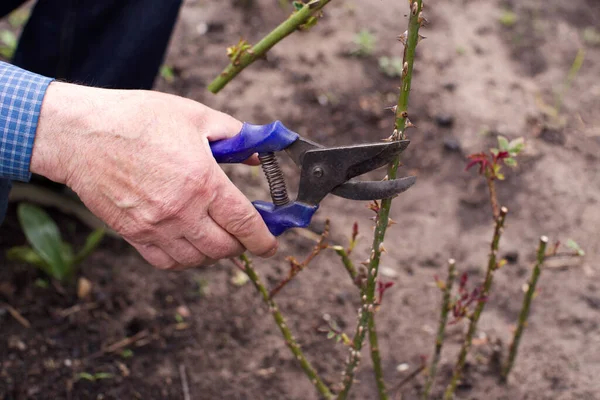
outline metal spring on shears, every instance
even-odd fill
[[[261,163],[261,166],[268,182],[271,197],[274,205],[277,206],[282,206],[288,204],[290,201],[288,195],[283,173],[278,163],[276,156],[273,152],[260,154],[258,156]]]

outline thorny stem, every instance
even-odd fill
[[[437,372],[437,368],[440,358],[445,335],[445,331],[449,312],[451,307],[451,300],[452,288],[456,275],[455,260],[451,258],[448,262],[448,276],[443,291],[442,305],[441,307],[440,318],[433,357],[422,398],[423,400],[427,400],[436,377]]]
[[[497,258],[497,253],[500,239],[502,235],[505,218],[508,211],[507,207],[502,207],[498,216],[495,220],[495,224],[494,235],[491,243],[491,247],[485,280],[484,281],[481,296],[485,299],[478,302],[473,313],[470,317],[470,323],[456,363],[451,381],[446,390],[444,396],[444,400],[449,400],[453,399],[455,390],[461,378],[467,355],[471,347],[473,338],[476,332],[478,322],[487,301],[493,281],[493,274],[498,267]]]
[[[326,243],[329,233],[330,223],[328,219],[325,224],[325,228],[318,242],[315,246],[312,251],[301,264],[293,257],[288,257],[288,261],[290,262],[290,270],[287,277],[278,283],[270,292],[270,298],[272,298],[299,273],[307,267],[311,262],[320,252],[328,247]]]
[[[521,311],[519,316],[519,320],[517,328],[514,333],[513,339],[509,349],[509,354],[501,375],[501,381],[505,383],[514,363],[516,357],[521,336],[526,325],[532,299],[533,299],[538,279],[541,273],[541,268],[546,258],[546,250],[548,239],[546,236],[542,236],[540,239],[537,251],[537,259],[528,285],[528,289],[525,295]]]
[[[332,0],[312,0],[303,6],[304,7],[293,14],[285,21],[268,34],[249,50],[244,51],[236,60],[231,62],[208,86],[208,90],[216,94],[228,83],[244,69],[258,59],[264,58],[267,52],[277,43],[295,31]]]
[[[368,324],[369,336],[369,340],[371,355],[376,382],[377,387],[380,400],[388,400],[381,362],[381,357],[379,351],[378,339],[374,314],[369,318]]]
[[[497,219],[499,215],[499,208],[496,191],[495,185],[495,181],[493,177],[488,177],[486,176],[487,183],[489,191],[490,201],[490,202],[492,209],[494,219]]]
[[[346,399],[353,382],[354,373],[358,362],[358,356],[353,356],[353,354],[359,355],[369,323],[369,319],[374,318],[373,311],[375,296],[376,280],[386,231],[388,224],[392,198],[383,199],[377,217],[370,262],[368,267],[365,294],[366,298],[359,314],[359,320],[351,354],[347,364],[343,381],[343,389],[338,396],[339,400]],[[404,51],[402,81],[396,110],[395,131],[394,139],[398,140],[405,137],[404,133],[407,125],[407,115],[416,47],[419,39],[420,18],[423,5],[422,0],[411,0],[409,18],[407,39]],[[401,157],[397,157],[389,166],[387,171],[388,179],[392,180],[396,178]],[[383,381],[382,375],[376,375],[376,382]],[[381,371],[381,367],[375,366],[374,372]],[[377,359],[373,360],[374,365],[381,360]],[[383,393],[385,397],[385,387]]]
[[[287,345],[298,361],[302,369],[311,382],[325,399],[333,399],[334,397],[330,390],[318,375],[314,368],[306,358],[302,351],[300,346],[293,336],[285,321],[285,320],[274,300],[270,298],[269,293],[253,268],[252,269],[251,261],[245,254],[239,257],[244,266],[244,270],[258,291],[259,291],[272,314],[275,321],[285,339]]]
[[[365,335],[366,328],[370,314],[373,312],[373,306],[368,307],[365,303],[359,308],[358,317],[358,322],[349,356],[346,363],[346,368],[344,372],[342,381],[343,387],[342,391],[337,395],[337,400],[345,400],[347,397],[354,379],[354,372],[360,360],[360,352]]]

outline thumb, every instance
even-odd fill
[[[210,109],[206,118],[205,123],[202,129],[209,141],[213,141],[230,138],[238,134],[242,130],[243,123],[230,115],[216,110]]]
[[[209,142],[224,139],[230,138],[240,133],[243,123],[230,115],[222,112],[211,109],[205,125],[203,128],[209,141]],[[245,161],[244,164],[251,165],[259,165],[260,163],[258,157],[255,153]]]

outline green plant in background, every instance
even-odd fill
[[[584,29],[583,34],[583,38],[584,42],[592,46],[596,46],[600,45],[600,33],[596,28],[592,27],[588,27]]]
[[[390,57],[384,56],[379,58],[378,62],[379,68],[386,76],[394,78],[395,77],[400,77],[402,73],[403,67],[403,62],[402,58],[398,57]]]
[[[585,48],[580,48],[577,53],[565,78],[560,88],[555,90],[555,96],[553,105],[548,104],[543,100],[541,96],[537,96],[537,102],[540,110],[546,118],[545,124],[548,128],[555,129],[565,128],[567,122],[567,118],[565,115],[561,115],[561,111],[564,99],[576,78],[585,60]]]
[[[2,30],[0,33],[0,56],[8,60],[12,59],[13,56],[18,44],[18,39],[16,34],[10,30]],[[8,21],[11,27],[15,29],[19,29],[23,27],[29,18],[30,14],[30,10],[26,8],[20,8],[11,13],[8,18]]]
[[[11,248],[7,252],[7,257],[11,260],[26,262],[39,268],[51,277],[61,281],[68,281],[74,277],[77,265],[83,261],[98,246],[104,235],[104,229],[97,229],[89,235],[83,248],[76,255],[70,244],[63,241],[57,225],[47,213],[37,206],[21,203],[18,207],[18,219],[30,246],[20,246]]]
[[[175,73],[173,67],[165,64],[165,65],[161,66],[160,71],[160,76],[168,83],[173,83],[175,80]]]
[[[6,59],[11,59],[17,47],[18,42],[17,37],[12,31],[8,30],[2,30],[0,33],[0,55]]]
[[[353,41],[355,48],[351,52],[352,55],[359,57],[367,57],[371,55],[375,49],[376,39],[374,35],[366,29],[363,29],[354,35]]]
[[[30,16],[30,9],[25,7],[21,7],[10,14],[8,18],[9,23],[13,28],[17,29],[23,27],[28,20]]]
[[[510,10],[504,9],[502,13],[499,18],[499,21],[502,25],[506,27],[510,27],[514,26],[517,22],[518,21],[518,17],[516,13]]]
[[[114,378],[114,375],[110,373],[102,372],[95,373],[93,374],[85,372],[82,372],[76,375],[77,380],[86,380],[91,382],[95,382],[101,380],[111,379]]]
[[[554,107],[557,116],[559,114],[562,106],[564,97],[569,90],[578,73],[581,68],[585,58],[585,50],[582,48],[580,48],[577,53],[572,64],[567,76],[563,84],[561,89],[557,92]]]

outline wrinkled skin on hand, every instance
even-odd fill
[[[236,256],[247,250],[258,256],[271,256],[277,251],[277,243],[250,202],[231,182],[213,158],[208,142],[233,136],[240,131],[242,123],[230,116],[187,99],[155,92],[98,89],[52,82],[44,100],[32,156],[31,171],[66,184],[79,195],[88,208],[138,250],[149,263],[161,269],[177,269],[212,263],[216,260]]]

